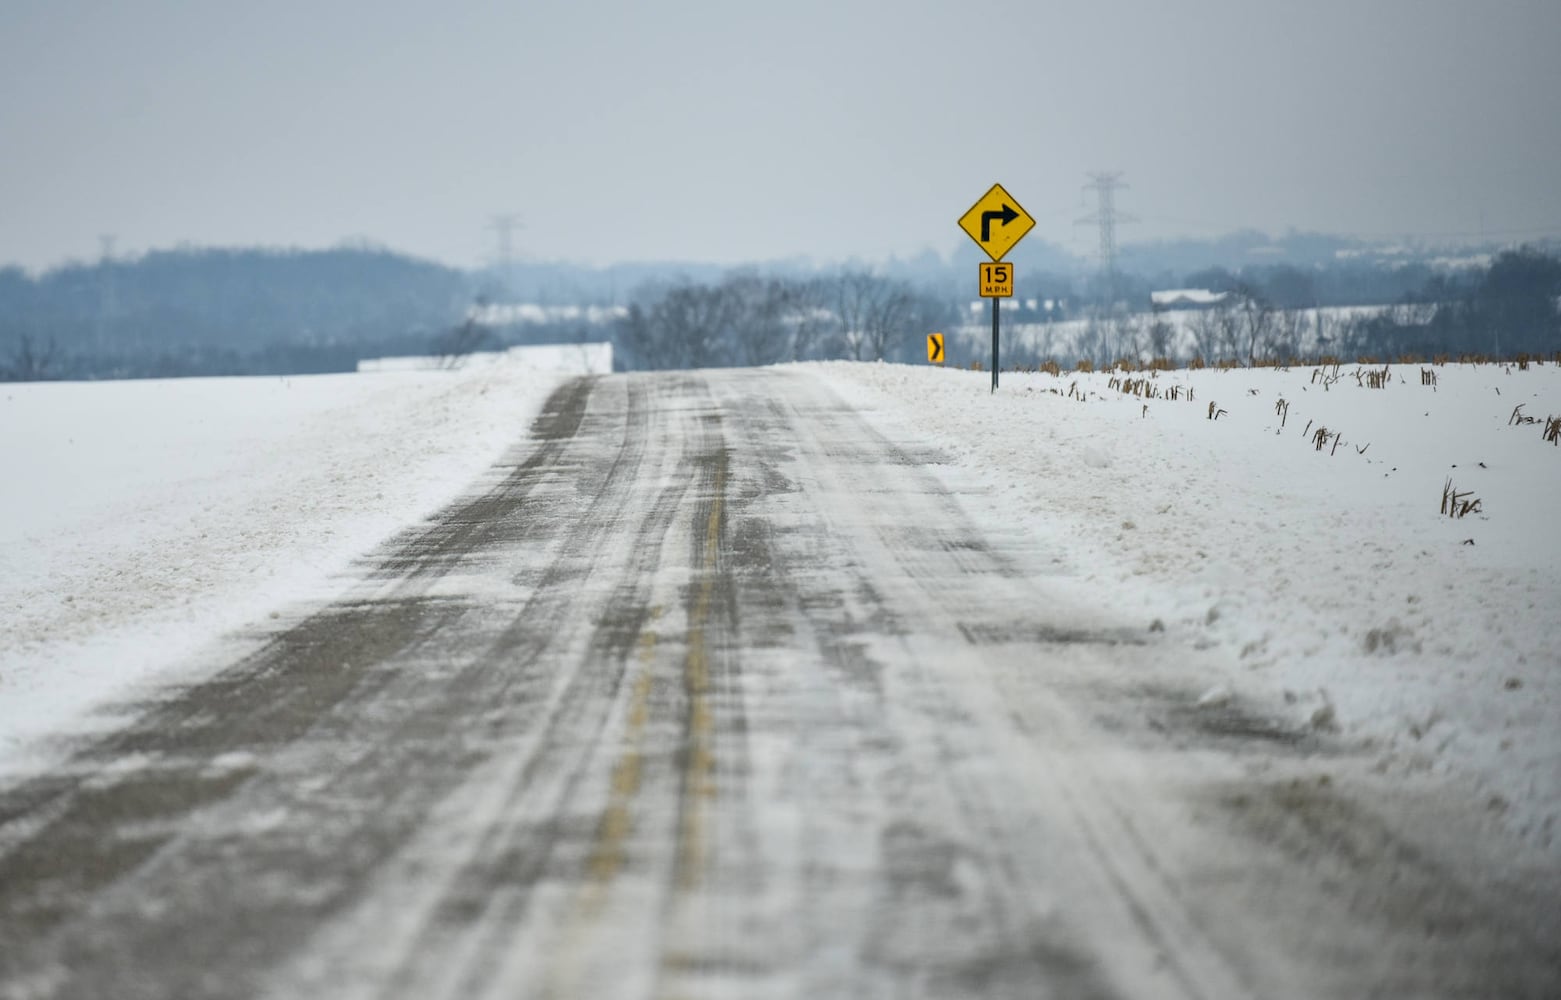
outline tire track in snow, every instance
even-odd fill
[[[881,733],[870,742],[889,751],[884,767],[892,774],[912,760],[918,789],[897,782],[910,801],[881,804],[886,817],[871,835],[879,844],[882,886],[863,944],[871,966],[858,973],[887,978],[885,996],[926,989],[1000,996],[1030,996],[1041,982],[1065,995],[1114,995],[1103,966],[1078,933],[1018,888],[1035,885],[1034,853],[1013,850],[1056,819],[1031,816],[1027,825],[1013,822],[1013,790],[967,779],[969,761],[991,758],[990,742],[971,732],[975,720],[962,709],[960,690],[943,680],[940,666],[961,620],[983,620],[993,584],[1017,579],[1019,574],[987,552],[959,506],[910,457],[876,434],[838,400],[813,396],[804,417],[795,406],[773,406],[760,421],[763,439],[797,440],[798,456],[783,463],[801,480],[800,493],[813,499],[835,564],[847,566],[853,579],[837,597],[798,594],[822,652],[874,692],[874,713],[854,721]],[[850,522],[848,498],[866,497],[873,503],[874,530],[863,532]],[[899,565],[905,575],[897,582],[887,580],[881,566]],[[917,924],[945,929],[931,939]],[[809,579],[804,570],[787,578]]]
[[[637,687],[625,681],[628,660],[642,650],[655,599],[651,585],[664,558],[669,531],[690,487],[674,473],[688,447],[678,414],[665,415],[664,395],[676,397],[677,386],[653,387],[649,381],[627,380],[627,409],[609,413],[594,435],[603,438],[622,435],[623,442],[586,514],[561,523],[565,530],[586,533],[571,549],[608,594],[600,607],[581,607],[579,589],[574,587],[574,619],[592,627],[581,645],[553,658],[560,677],[541,724],[527,736],[527,749],[498,770],[474,778],[472,794],[481,812],[457,820],[482,832],[474,842],[461,848],[456,872],[437,887],[438,902],[422,902],[417,935],[397,950],[406,958],[394,972],[370,977],[384,982],[383,996],[472,997],[501,994],[518,960],[514,940],[528,931],[537,941],[552,940],[549,923],[568,927],[578,906],[573,885],[599,861],[602,824],[611,820],[610,790],[599,780],[606,748],[616,744],[613,723],[635,713],[621,704]],[[380,901],[365,906],[364,931],[330,950],[367,946],[374,915],[390,904]],[[610,884],[587,888],[603,907]],[[627,854],[630,829],[616,849]],[[647,778],[644,760],[635,774],[640,782]]]
[[[422,559],[422,536],[414,531],[391,545],[384,572],[349,597],[280,632],[233,667],[148,709],[124,730],[85,747],[60,775],[5,792],[0,828],[28,827],[0,858],[0,932],[13,944],[0,955],[0,983],[21,983],[29,995],[89,995],[117,984],[132,995],[138,982],[158,984],[151,995],[232,995],[263,970],[269,957],[295,947],[318,921],[348,902],[369,872],[411,835],[428,804],[442,793],[441,775],[470,762],[475,748],[447,739],[426,713],[428,703],[403,697],[422,686],[421,668],[448,655],[441,647],[447,630],[483,633],[466,602],[407,592],[407,577],[439,578],[453,568],[440,538],[432,538]],[[556,391],[533,426],[542,457],[506,471],[500,484],[452,510],[449,517],[524,537],[535,492],[561,442],[576,432],[593,384],[584,379]],[[498,679],[456,665],[442,668],[440,712],[461,711],[464,699],[488,700],[525,679]],[[375,756],[349,745],[362,718],[394,740]],[[234,895],[230,885],[247,879],[274,881],[276,892]],[[388,795],[386,772],[410,780]],[[367,813],[378,814],[368,836],[356,826]],[[546,607],[530,602],[534,617],[547,618]],[[250,845],[234,864],[231,856],[240,843]],[[169,953],[186,957],[169,965],[160,958]]]

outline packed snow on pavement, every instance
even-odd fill
[[[1540,849],[1561,854],[1561,539],[1553,507],[1561,489],[1561,449],[1542,438],[1546,417],[1561,414],[1561,367],[1455,366],[1393,367],[1384,388],[1370,388],[1363,368],[1005,374],[995,395],[987,373],[899,365],[803,364],[898,440],[921,439],[944,457],[938,471],[982,524],[1053,541],[1094,598],[1126,620],[1187,637],[1220,666],[1201,679],[1206,702],[1251,698],[1366,751],[1381,771],[1467,781],[1508,828]],[[511,361],[448,371],[386,371],[359,375],[5,386],[0,393],[0,547],[0,777],[37,767],[70,735],[109,723],[92,710],[134,696],[138,686],[191,679],[221,662],[194,655],[217,637],[256,625],[291,603],[325,599],[345,586],[353,559],[455,497],[518,440],[561,374]],[[1458,519],[1438,510],[1447,483],[1479,508]]]

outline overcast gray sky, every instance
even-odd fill
[[[1072,222],[1093,209],[1082,189],[1088,170],[1122,170],[1118,207],[1141,218],[1121,240],[1293,227],[1358,234],[1561,232],[1561,0],[1169,0],[1066,2],[879,0],[475,2],[471,0],[243,0],[0,0],[0,261],[32,268],[98,256],[99,234],[115,234],[121,253],[192,243],[322,247],[358,237],[466,267],[493,255],[492,215],[518,213],[517,256],[592,262],[675,258],[735,262],[806,254],[827,260],[950,251],[963,240],[954,220],[997,180],[1039,221],[1035,234],[1087,254],[1096,234]]]

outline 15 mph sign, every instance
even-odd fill
[[[1004,298],[1013,296],[1014,276],[1014,265],[1004,262],[980,262],[979,267],[979,283],[980,295],[985,298]]]

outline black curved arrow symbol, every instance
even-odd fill
[[[1001,211],[985,211],[981,217],[981,242],[990,242],[990,231],[991,223],[995,220],[999,221],[1005,226],[1019,217],[1018,212],[1004,202]]]

